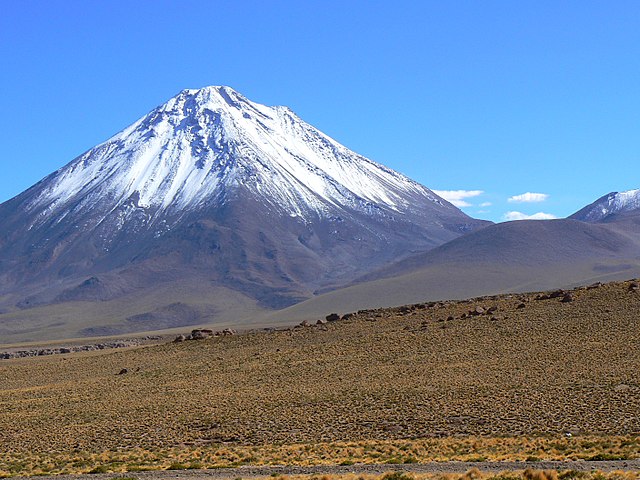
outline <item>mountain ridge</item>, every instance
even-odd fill
[[[23,341],[51,338],[124,334],[191,325],[251,325],[283,322],[324,315],[330,311],[389,306],[421,301],[570,286],[602,279],[622,279],[640,272],[640,190],[605,195],[565,220],[493,223],[471,218],[426,187],[343,146],[296,116],[289,107],[269,107],[253,102],[227,86],[185,90],[11,200],[0,204],[0,220],[5,228],[0,233],[0,336]]]

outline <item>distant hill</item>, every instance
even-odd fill
[[[433,300],[456,299],[499,293],[532,291],[588,284],[593,282],[640,277],[640,216],[623,216],[616,221],[600,224],[592,224],[570,219],[508,222],[489,226],[454,240],[428,252],[412,256],[362,278],[359,284],[325,294],[278,312],[270,318],[293,320],[318,317],[329,310],[343,313],[364,308],[389,306]]]

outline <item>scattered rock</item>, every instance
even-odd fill
[[[328,322],[332,322],[340,320],[340,316],[336,313],[331,313],[325,317]]]
[[[616,386],[615,385],[614,390],[616,392],[623,392],[629,390],[629,385],[624,384],[620,384]]]
[[[574,301],[574,298],[572,294],[571,293],[567,293],[562,297],[561,302],[564,303],[569,303]]]
[[[398,425],[394,424],[388,424],[383,426],[383,431],[387,432],[396,433],[402,430],[402,427]]]
[[[635,291],[640,290],[640,284],[637,282],[631,282],[629,286],[629,291]]]
[[[327,323],[327,320],[320,319],[315,323],[318,325],[322,325]]]
[[[87,345],[76,345],[64,347],[52,348],[36,348],[29,350],[24,350],[8,352],[0,352],[0,359],[24,358],[40,356],[44,356],[73,353],[78,352],[88,352],[92,351],[127,347],[140,345],[145,340],[157,340],[161,338],[156,336],[139,337]]]
[[[526,307],[525,303],[521,303],[519,304],[518,304],[516,308],[519,309],[524,309]]]
[[[195,329],[191,331],[190,339],[195,340],[199,340],[207,338],[213,335],[213,331],[206,329]]]
[[[496,306],[491,306],[491,307],[487,309],[486,313],[488,314],[492,314],[496,312],[498,309],[498,307]]]
[[[450,316],[447,317],[447,321],[453,321],[454,319],[454,317],[450,315]]]
[[[183,335],[181,334],[176,337],[173,342],[176,343],[184,342],[186,339],[185,335]]]
[[[123,375],[128,373],[128,369],[126,368],[122,368],[124,369],[121,369],[117,375]]]
[[[303,321],[298,325],[302,327],[307,327],[311,326],[311,323],[309,321],[305,320]]]
[[[563,297],[563,296],[567,294],[568,293],[564,290],[560,289],[547,294],[540,294],[535,297],[535,300],[545,300]]]

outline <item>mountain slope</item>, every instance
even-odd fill
[[[348,284],[355,278],[416,251],[430,249],[487,223],[472,219],[422,185],[354,153],[301,120],[287,107],[267,107],[250,101],[228,87],[209,87],[198,90],[185,90],[104,143],[93,148],[14,199],[0,205],[0,311],[13,315],[7,335],[28,329],[26,309],[54,304],[70,304],[79,317],[91,302],[105,302],[132,295],[144,296],[160,286],[180,285],[180,289],[229,289],[266,308],[280,308],[310,297],[315,291]],[[225,309],[218,308],[219,299],[212,298],[209,312],[197,317],[202,321],[225,321]],[[122,320],[120,312],[114,312],[114,331]]]
[[[636,213],[640,213],[640,189],[636,190],[631,190],[623,192],[613,192],[603,196],[591,204],[583,208],[569,217],[569,218],[593,223],[607,221],[618,215]]]

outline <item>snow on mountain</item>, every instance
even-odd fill
[[[51,176],[42,190],[27,205],[27,211],[39,211],[38,219],[43,220],[52,216],[62,219],[71,213],[102,210],[93,220],[98,223],[119,208],[121,227],[136,210],[144,210],[148,226],[167,216],[224,201],[241,184],[286,214],[311,221],[311,216],[330,216],[334,207],[346,207],[371,213],[381,208],[393,213],[414,213],[420,202],[426,200],[444,209],[454,211],[453,207],[425,187],[396,172],[356,154],[303,121],[286,107],[268,107],[252,102],[228,87],[208,87],[196,90],[185,90],[107,141],[93,148]]]
[[[570,216],[569,218],[593,223],[603,221],[615,215],[640,210],[640,189],[621,192],[613,192],[604,196]]]

